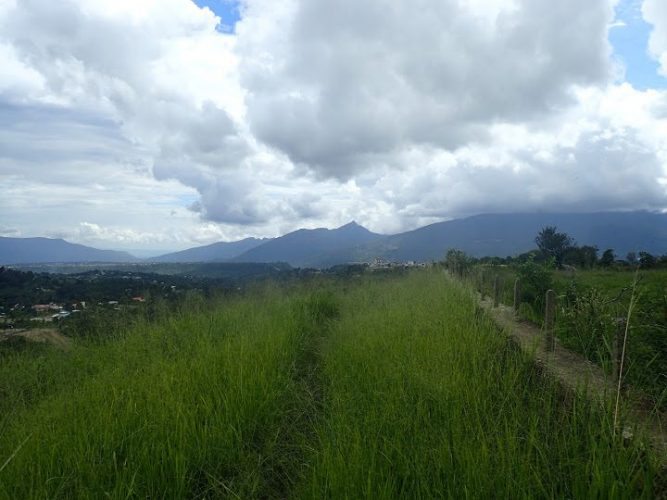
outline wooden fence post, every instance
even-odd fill
[[[493,283],[493,308],[497,308],[499,304],[499,298],[500,292],[499,279],[498,275],[495,275]]]
[[[481,300],[483,301],[485,298],[485,279],[486,275],[484,269],[480,269],[480,288]]]
[[[546,293],[545,316],[545,332],[546,350],[551,352],[555,350],[555,341],[554,332],[555,320],[556,300],[556,296],[554,290],[548,290]]]
[[[618,382],[621,375],[621,362],[626,323],[626,317],[621,317],[616,319],[617,326],[613,342],[612,353],[612,360],[613,376],[615,381]]]
[[[514,312],[518,317],[519,310],[521,293],[520,284],[520,278],[516,278],[514,285],[514,293],[513,304]]]

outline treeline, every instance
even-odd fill
[[[559,232],[555,226],[547,226],[541,230],[535,238],[536,248],[527,252],[515,256],[499,257],[487,257],[476,258],[456,249],[449,249],[445,257],[445,264],[452,269],[462,270],[475,264],[500,265],[511,265],[532,262],[554,268],[559,269],[570,267],[581,269],[590,269],[597,268],[610,269],[614,268],[621,269],[633,268],[650,269],[659,267],[667,269],[667,254],[655,255],[647,251],[630,251],[624,256],[618,256],[613,248],[601,250],[596,245],[578,245],[573,238],[566,233]]]
[[[171,310],[187,307],[195,297],[206,300],[224,295],[243,293],[256,284],[268,280],[281,283],[316,277],[322,274],[344,278],[363,273],[365,266],[355,265],[336,266],[324,272],[312,269],[295,269],[283,264],[245,264],[212,263],[208,264],[169,264],[161,267],[147,266],[143,269],[180,274],[160,274],[142,271],[136,266],[126,269],[98,269],[72,274],[58,274],[0,267],[0,329],[42,327],[45,320],[69,336],[105,336],[141,317],[156,318]],[[39,313],[32,307],[38,304],[53,304],[53,309]],[[51,320],[51,315],[60,311],[77,313]]]

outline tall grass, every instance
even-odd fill
[[[300,496],[342,498],[534,498],[653,498],[656,465],[636,446],[625,447],[614,437],[610,407],[605,411],[563,391],[554,381],[542,377],[527,358],[514,348],[477,309],[467,291],[449,284],[439,274],[415,274],[404,280],[381,284],[372,283],[349,294],[343,304],[341,318],[330,334],[324,359],[325,398],[323,422],[318,426],[319,446],[312,456],[311,476],[301,485]]]
[[[69,353],[40,348],[0,356],[0,498],[390,498],[461,497],[652,497],[658,492],[655,458],[640,446],[614,440],[611,413],[562,391],[556,383],[543,377],[491,324],[464,289],[445,281],[441,273],[420,272],[404,276],[384,276],[345,281],[324,281],[258,289],[243,297],[210,304],[195,300],[155,321],[140,321],[109,340],[76,339]]]
[[[277,495],[289,480],[283,461],[287,415],[294,414],[298,393],[293,374],[296,360],[308,332],[319,319],[304,297],[294,294],[287,297],[275,290],[220,305],[212,310],[203,307],[170,317],[155,324],[140,324],[121,338],[99,344],[76,346],[72,352],[33,357],[4,384],[3,402],[22,403],[0,429],[0,461],[23,445],[0,474],[0,498],[86,498],[226,496],[243,498]],[[20,359],[11,359],[7,365],[20,366]],[[4,367],[3,375],[12,376]],[[62,376],[64,381],[49,380]]]

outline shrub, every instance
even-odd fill
[[[553,283],[552,270],[550,266],[540,265],[530,260],[518,266],[517,273],[521,283],[521,301],[531,304],[532,308],[536,313],[540,314],[544,312],[544,305],[546,292],[553,287]]]
[[[469,272],[473,264],[473,259],[464,252],[456,249],[449,249],[446,254],[445,259],[445,265],[449,271],[456,274],[460,277],[466,276]]]

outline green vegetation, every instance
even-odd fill
[[[63,264],[26,266],[24,271],[0,266],[0,327],[26,328],[43,327],[45,322],[51,324],[51,316],[60,311],[78,313],[68,317],[66,321],[58,320],[57,325],[64,333],[76,335],[81,323],[88,328],[93,324],[124,324],[141,312],[153,317],[155,310],[162,314],[165,309],[179,305],[189,293],[197,293],[207,297],[235,294],[264,281],[285,282],[322,274],[318,269],[294,269],[285,264],[227,263],[147,263],[137,264]],[[353,276],[364,272],[366,265],[339,265],[324,271],[329,276]],[[34,305],[52,305],[52,309],[36,311]],[[83,332],[87,337],[92,334]]]
[[[500,301],[507,305],[513,305],[513,288],[516,277],[521,279],[521,303],[519,317],[542,326],[544,314],[544,299],[546,290],[552,288],[556,291],[558,303],[556,319],[556,334],[564,346],[581,354],[611,372],[614,335],[618,327],[618,320],[626,317],[636,270],[621,268],[613,270],[600,269],[569,271],[555,270],[530,261],[526,263],[509,266],[494,266],[478,265],[467,275],[476,287],[488,296],[492,294],[492,279],[498,275],[501,288]],[[636,310],[630,324],[627,352],[626,382],[645,391],[657,407],[667,410],[667,269],[639,269],[637,291],[638,297]]]
[[[460,288],[449,286],[438,274],[414,275],[405,280],[356,290],[343,303],[341,320],[334,326],[327,347],[323,378],[327,381],[325,415],[318,429],[322,449],[315,454],[313,472],[306,491],[314,498],[325,492],[333,498],[363,496],[367,498],[492,497],[608,497],[641,494],[632,488],[651,483],[651,474],[628,448],[622,451],[614,442],[607,418],[578,397],[562,405],[567,398],[553,381],[542,378],[533,365],[499,334],[494,326],[477,310],[470,296]]]
[[[563,497],[654,498],[665,491],[658,461],[641,437],[625,443],[612,426],[610,409],[565,392],[556,382],[542,375],[485,317],[466,288],[446,280],[440,270],[346,279],[322,278],[276,286],[268,285],[211,302],[193,295],[178,308],[152,320],[143,319],[110,337],[79,337],[67,353],[46,348],[0,349],[0,498],[162,498],[166,497],[289,498]]]
[[[534,240],[538,248],[515,257],[500,258],[496,257],[473,258],[458,250],[450,249],[446,254],[443,264],[455,275],[471,284],[484,296],[492,296],[494,279],[499,278],[499,301],[507,305],[513,305],[515,280],[519,279],[520,287],[519,317],[540,326],[544,323],[545,293],[552,288],[557,294],[556,334],[563,346],[581,354],[611,374],[616,333],[622,329],[622,320],[626,319],[636,277],[635,297],[637,306],[630,324],[624,369],[624,381],[644,391],[655,407],[667,411],[667,255],[658,257],[644,251],[629,252],[625,260],[617,260],[613,249],[606,249],[598,260],[598,247],[576,244],[568,234],[559,232],[555,226],[547,226],[540,231]]]
[[[558,233],[556,226],[547,226],[540,231],[535,240],[538,247],[543,254],[554,261],[556,267],[561,268],[567,251],[568,249],[573,247],[573,240],[565,233]]]
[[[78,342],[70,352],[7,355],[1,364],[0,391],[4,419],[0,445],[4,458],[19,450],[0,475],[0,496],[7,498],[52,498],[149,496],[153,498],[222,495],[232,491],[244,498],[263,495],[280,496],[280,486],[289,480],[281,472],[285,444],[282,437],[292,424],[291,416],[299,410],[293,365],[313,325],[322,318],[300,294],[285,298],[276,290],[266,290],[250,298],[233,300],[211,309],[201,304],[185,304],[182,312],[152,324],[139,324],[123,336],[98,342]]]
[[[30,321],[36,317],[46,320],[50,324],[51,315],[61,310],[71,311],[76,310],[77,314],[56,324],[69,334],[76,329],[76,323],[90,323],[95,321],[108,327],[112,323],[121,325],[137,314],[137,306],[143,304],[143,299],[152,299],[148,302],[163,302],[167,304],[179,304],[189,291],[197,290],[206,295],[229,292],[232,284],[208,280],[199,280],[178,276],[162,276],[140,272],[92,271],[69,275],[27,272],[0,267],[0,319],[18,328],[44,327],[43,321]],[[54,308],[39,312],[32,306],[50,304]],[[133,297],[140,297],[141,302],[134,301]]]
[[[149,293],[156,295],[165,295],[170,293],[172,289],[187,289],[202,287],[205,283],[178,276],[162,276],[141,272],[130,273],[114,271],[88,271],[80,274],[64,275],[43,273],[25,272],[0,266],[0,307],[7,310],[17,304],[28,308],[32,305],[52,302],[63,303],[85,300],[90,303],[109,300],[126,301],[134,296]]]

